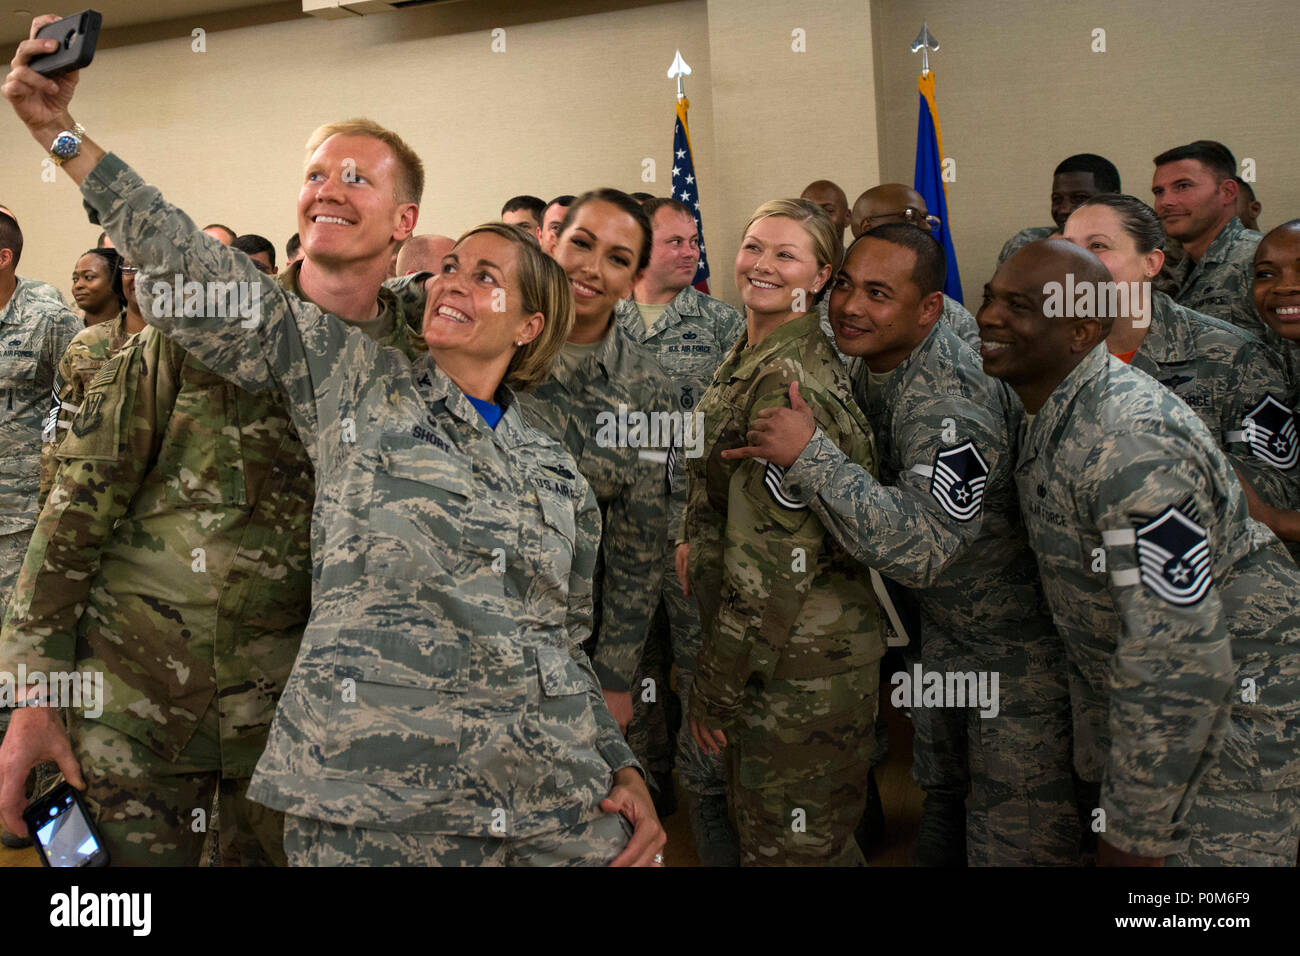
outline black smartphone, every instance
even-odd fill
[[[65,781],[48,794],[32,801],[22,815],[45,867],[97,867],[109,865],[109,856],[79,792]]]
[[[49,24],[37,31],[37,38],[57,40],[60,45],[57,50],[34,58],[29,65],[33,70],[47,77],[55,77],[88,66],[93,60],[102,19],[101,14],[93,10],[86,10],[79,14]]]

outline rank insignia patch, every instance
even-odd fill
[[[1243,418],[1243,432],[1245,441],[1249,443],[1255,455],[1280,470],[1286,470],[1296,466],[1300,445],[1297,441],[1295,416],[1287,407],[1269,395]]]
[[[786,469],[768,461],[764,475],[764,484],[773,500],[781,508],[793,511],[807,509],[807,505],[790,498],[784,493],[781,487]]]
[[[1170,506],[1162,514],[1136,529],[1136,548],[1142,582],[1160,597],[1176,606],[1191,606],[1203,599],[1212,582],[1208,532],[1176,507]]]
[[[983,494],[988,474],[988,466],[972,442],[968,441],[963,444],[946,450],[942,449],[936,454],[931,477],[930,493],[950,516],[961,522],[969,521],[978,515],[982,507]]]

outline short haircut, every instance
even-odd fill
[[[301,242],[300,235],[296,232],[286,241],[285,248],[286,261],[293,259],[301,247]]]
[[[1249,201],[1256,201],[1256,195],[1251,185],[1239,176],[1234,175],[1234,178],[1238,185],[1240,191],[1245,193]]]
[[[653,230],[649,219],[643,207],[630,195],[619,190],[607,187],[586,192],[576,198],[569,207],[558,232],[563,235],[570,227],[578,211],[587,204],[593,202],[605,202],[613,205],[629,215],[639,226],[643,239],[635,272],[641,272],[649,263],[653,238]]]
[[[210,229],[219,229],[223,230],[229,234],[232,244],[237,235],[237,233],[229,227],[220,223],[212,223],[203,227],[203,231]]]
[[[239,250],[251,256],[258,253],[267,253],[270,265],[273,269],[276,264],[276,251],[272,243],[264,237],[256,234],[246,234],[238,237],[231,243],[231,247]]]
[[[1200,140],[1168,150],[1156,156],[1153,161],[1156,167],[1184,160],[1197,160],[1214,173],[1217,182],[1236,177],[1236,161],[1230,150],[1222,144],[1214,141]]]
[[[684,203],[672,198],[662,198],[656,197],[642,203],[642,208],[648,218],[652,223],[657,212],[666,208],[674,210],[694,220],[694,214]]]
[[[644,203],[657,198],[651,194],[644,192],[634,192],[629,194],[633,199],[640,203]]]
[[[115,248],[97,247],[83,253],[78,259],[87,255],[93,255],[101,258],[106,262],[111,287],[118,300],[119,309],[124,309],[126,305],[126,298],[124,290],[121,270],[122,256]]]
[[[1091,197],[1077,208],[1092,206],[1105,206],[1115,210],[1125,233],[1133,239],[1139,252],[1144,255],[1158,249],[1164,249],[1166,234],[1163,226],[1153,209],[1139,198],[1127,194],[1105,193]]]
[[[512,389],[527,390],[545,381],[549,375],[555,358],[571,332],[575,317],[571,286],[563,269],[549,256],[543,253],[535,237],[504,223],[495,222],[481,225],[466,232],[456,242],[457,247],[470,236],[481,233],[489,233],[505,239],[515,247],[517,255],[517,275],[520,288],[522,311],[526,314],[540,312],[544,317],[544,325],[540,335],[515,351],[502,382]]]
[[[423,164],[417,153],[396,133],[367,118],[361,117],[322,125],[311,134],[306,145],[306,162],[328,138],[336,135],[368,137],[379,141],[388,147],[396,160],[398,174],[394,184],[394,200],[399,203],[413,203],[419,206],[425,185],[425,176]]]
[[[819,267],[830,265],[833,271],[839,269],[843,260],[843,246],[840,232],[820,205],[804,199],[778,199],[766,202],[757,209],[745,225],[741,234],[742,240],[754,223],[762,219],[773,217],[788,218],[800,224],[813,240],[814,251]],[[827,282],[815,297],[816,302],[820,300],[832,283]]]
[[[569,194],[554,197],[546,205],[546,210],[553,206],[558,205],[564,208],[569,207],[574,201],[576,196]]]
[[[1117,168],[1107,159],[1097,154],[1086,153],[1072,155],[1058,164],[1054,171],[1054,175],[1076,172],[1087,172],[1092,174],[1097,187],[1102,192],[1121,192],[1121,181]]]
[[[538,197],[530,195],[519,195],[507,200],[501,210],[501,215],[522,210],[528,212],[539,224],[543,218],[547,204]]]
[[[935,292],[943,292],[946,280],[946,253],[939,241],[927,230],[909,223],[892,222],[882,224],[865,233],[850,245],[849,250],[860,241],[868,238],[880,240],[911,250],[915,255],[911,279],[923,298]]]
[[[16,268],[20,260],[23,247],[23,236],[17,220],[12,215],[0,212],[0,249],[10,249],[13,254],[13,267]]]

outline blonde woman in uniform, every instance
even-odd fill
[[[870,427],[854,400],[844,367],[819,329],[816,303],[829,284],[843,252],[837,231],[821,207],[803,200],[776,200],[762,205],[746,225],[734,275],[746,311],[747,331],[723,362],[698,407],[704,416],[704,455],[690,460],[685,544],[678,549],[678,571],[699,598],[704,634],[690,714],[693,735],[706,752],[724,751],[728,757],[730,801],[740,837],[742,865],[859,865],[865,862],[852,835],[865,806],[881,658],[885,650],[878,610],[866,572],[842,552],[795,490],[783,486],[783,469],[761,460],[727,460],[721,453],[749,443],[747,435],[760,409],[788,405],[793,386],[813,410],[819,427],[859,465],[876,470]]]

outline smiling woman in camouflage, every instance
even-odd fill
[[[785,405],[795,381],[821,428],[854,462],[874,472],[877,464],[870,427],[854,400],[846,371],[820,330],[816,302],[843,257],[838,232],[821,208],[804,200],[776,200],[760,206],[746,227],[736,262],[736,282],[747,312],[747,331],[723,362],[698,407],[704,418],[704,455],[689,460],[686,544],[679,549],[679,577],[689,564],[690,589],[698,595],[704,634],[690,709],[693,734],[706,753],[725,748],[729,764],[729,794],[740,838],[742,865],[861,865],[864,861],[853,834],[865,806],[881,658],[886,648],[868,574],[839,548],[814,512],[781,491],[782,469],[760,459],[726,460],[720,452],[743,445],[760,409]]]
[[[590,579],[600,527],[594,497],[563,448],[522,422],[511,385],[528,387],[544,374],[573,320],[567,281],[533,242],[504,226],[488,225],[468,232],[447,257],[424,310],[428,354],[415,358],[380,344],[278,286],[271,286],[252,317],[144,316],[227,380],[253,392],[271,389],[284,401],[315,469],[318,489],[313,524],[313,608],[249,796],[287,814],[285,849],[294,864],[648,864],[665,841],[648,794],[580,644],[591,628]],[[77,140],[61,158],[96,216],[140,270],[139,282],[179,275],[198,283],[258,282],[261,276],[251,261],[206,235],[122,162],[93,143],[67,112],[78,74],[47,81],[25,65],[45,41],[22,43],[3,91],[39,143]],[[387,229],[382,221],[352,222],[340,214],[328,225],[328,241],[345,248],[358,227]],[[370,182],[345,159],[344,180],[364,203]],[[407,279],[392,288],[410,306],[420,302],[420,285]]]

